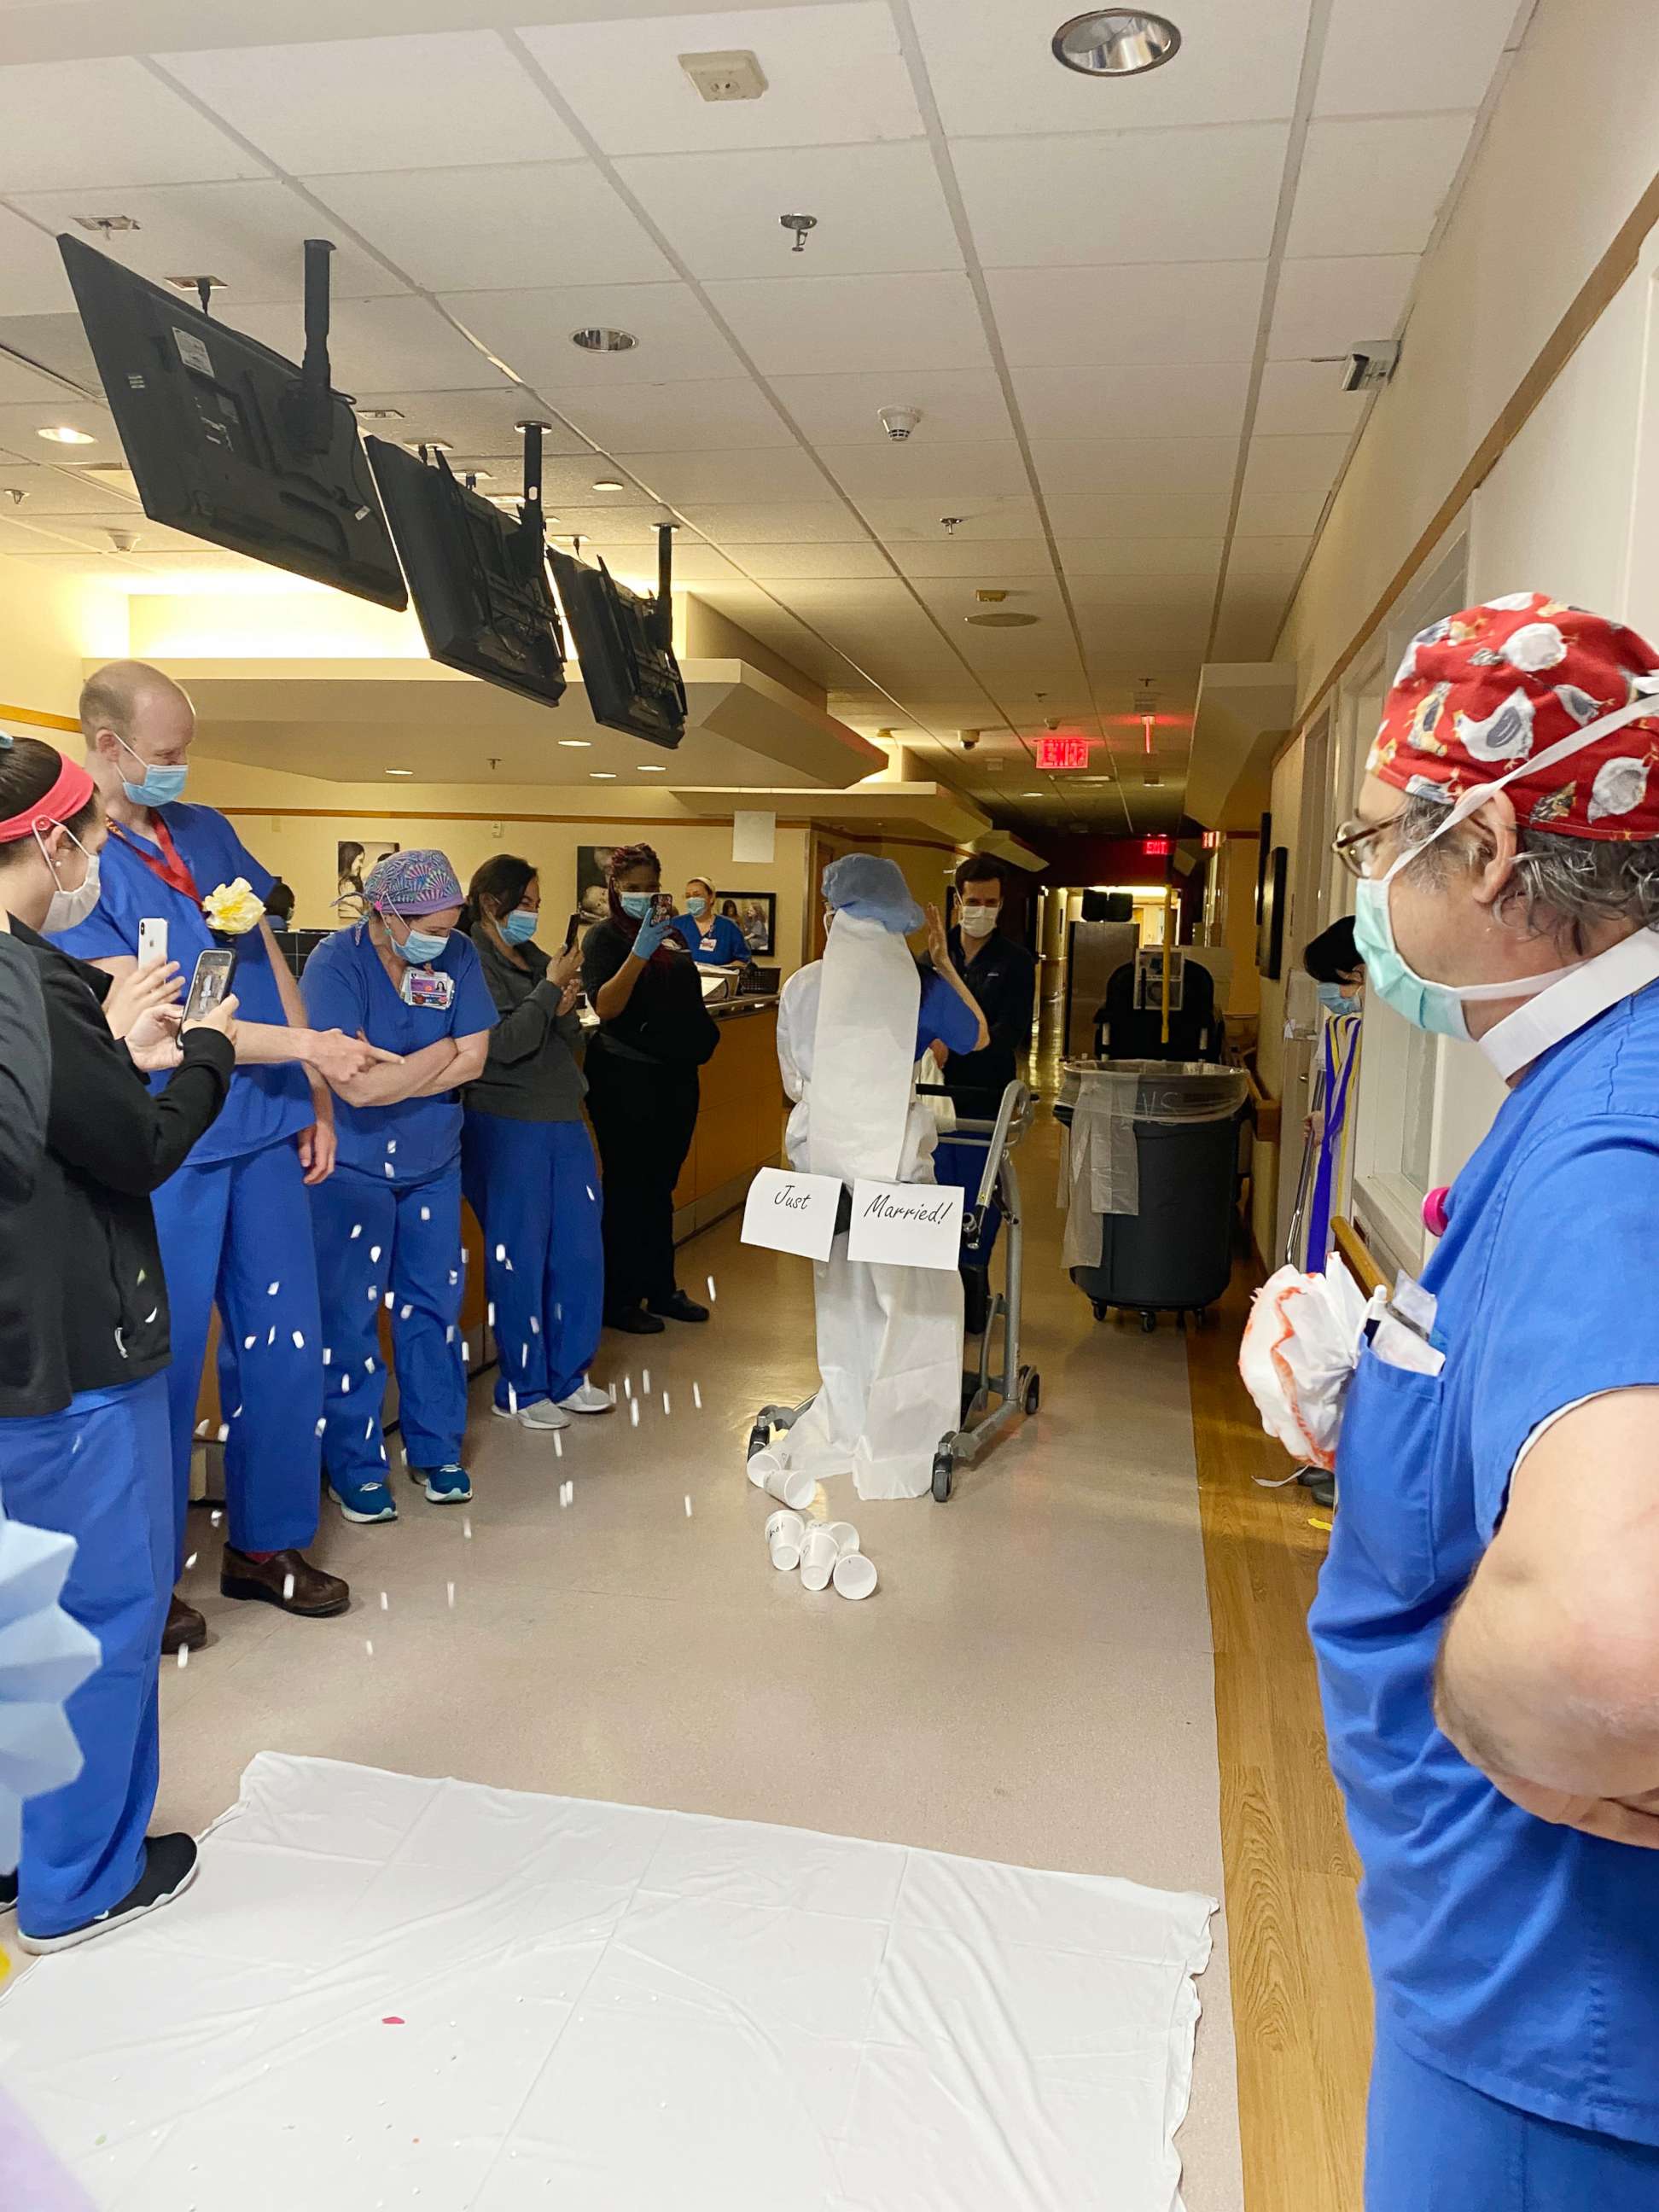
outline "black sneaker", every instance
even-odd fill
[[[30,1954],[41,1955],[72,1948],[115,1929],[172,1901],[191,1884],[198,1869],[198,1851],[194,1839],[185,1834],[169,1834],[147,1839],[145,1869],[131,1891],[112,1908],[76,1928],[58,1935],[33,1936],[20,1925],[17,1936],[21,1948]]]
[[[651,1314],[686,1323],[706,1323],[710,1318],[709,1309],[691,1300],[684,1291],[677,1288],[670,1299],[648,1301],[648,1309]]]
[[[604,1326],[609,1328],[622,1333],[642,1335],[665,1333],[665,1322],[653,1314],[638,1306],[629,1309],[617,1310],[605,1316]]]
[[[0,1874],[0,1911],[10,1911],[16,1905],[19,1891],[19,1879],[16,1872],[8,1874]]]

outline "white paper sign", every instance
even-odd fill
[[[964,1194],[959,1187],[859,1181],[854,1185],[848,1257],[855,1261],[955,1270],[959,1262]]]
[[[818,1260],[828,1260],[834,1239],[837,1211],[842,1187],[837,1177],[764,1168],[757,1171],[747,1196],[741,1238],[744,1243]]]
[[[770,864],[775,860],[776,816],[775,811],[734,810],[732,857],[734,863]]]

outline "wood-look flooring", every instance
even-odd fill
[[[1189,1380],[1213,1637],[1222,1827],[1247,2212],[1360,2212],[1364,2102],[1370,2045],[1370,1991],[1356,1903],[1357,1869],[1327,1761],[1313,1660],[1304,1623],[1327,1540],[1305,1489],[1262,1489],[1252,1478],[1278,1479],[1290,1470],[1283,1449],[1265,1436],[1237,1371],[1237,1352],[1254,1277],[1241,1268],[1212,1328],[1188,1334]]]

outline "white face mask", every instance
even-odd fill
[[[100,894],[100,855],[88,853],[70,831],[64,833],[87,859],[87,868],[81,885],[66,890],[38,829],[33,834],[56,885],[43,925],[43,933],[50,936],[67,932],[88,919],[99,903]]]
[[[974,938],[983,938],[994,932],[1000,915],[1000,906],[963,902],[959,908],[959,925],[963,935]]]

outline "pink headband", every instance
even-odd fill
[[[10,817],[0,819],[0,844],[21,841],[34,833],[37,829],[61,825],[82,811],[94,793],[94,780],[85,767],[61,757],[58,777],[41,798]]]

